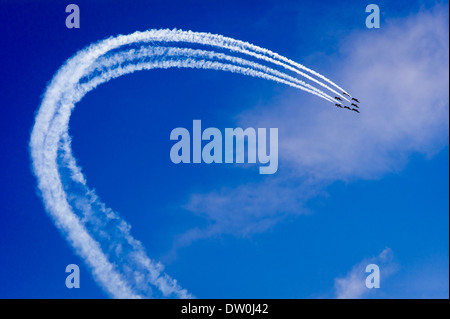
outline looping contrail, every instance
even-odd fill
[[[178,282],[165,273],[162,265],[148,257],[142,244],[132,237],[129,226],[119,214],[106,207],[88,186],[85,178],[72,153],[70,137],[68,133],[70,115],[76,103],[97,86],[120,76],[142,70],[176,68],[210,69],[237,73],[281,83],[315,95],[334,104],[332,97],[312,84],[318,84],[321,88],[343,96],[329,85],[344,92],[339,86],[316,72],[271,51],[245,42],[213,34],[178,30],[150,30],[110,38],[97,42],[78,52],[61,67],[47,87],[36,117],[30,140],[30,150],[33,168],[46,209],[58,228],[91,270],[94,278],[109,295],[116,298],[147,298],[161,296],[166,297],[189,298],[194,296],[179,286]],[[313,83],[307,83],[276,68],[281,67]],[[204,50],[182,47],[188,44],[204,45],[211,50]],[[227,51],[227,53],[212,51],[214,48]],[[141,44],[140,49],[129,48]],[[159,288],[155,292],[152,287]]]

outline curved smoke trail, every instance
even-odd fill
[[[345,92],[342,88],[332,81],[319,73],[285,57],[264,48],[242,41],[220,35],[213,34],[202,32],[197,32],[177,30],[161,29],[163,30],[152,30],[141,32],[138,31],[134,33],[127,39],[121,39],[120,42],[124,45],[133,42],[145,42],[160,41],[181,42],[206,45],[213,47],[222,48],[235,52],[252,56],[258,59],[281,66],[298,74],[318,84],[349,101],[346,97],[332,89],[325,84],[299,70],[303,70],[328,83],[343,92]]]
[[[129,298],[152,297],[156,295],[151,286],[157,287],[164,297],[189,298],[193,297],[173,279],[165,273],[161,264],[148,258],[142,244],[131,236],[130,227],[118,214],[105,206],[87,185],[86,180],[72,155],[70,138],[68,132],[70,115],[76,103],[99,85],[120,76],[141,70],[179,68],[211,69],[232,72],[265,79],[288,85],[315,95],[329,102],[334,102],[330,96],[313,86],[282,72],[252,61],[222,53],[186,48],[153,46],[154,42],[167,44],[193,43],[224,49],[282,67],[317,83],[335,93],[339,94],[318,80],[297,70],[302,69],[340,89],[337,85],[315,72],[268,50],[240,41],[216,35],[177,30],[150,30],[110,38],[91,45],[68,60],[58,71],[47,88],[35,120],[30,141],[30,148],[33,167],[46,209],[59,229],[91,270],[95,279],[107,293],[116,298]],[[148,43],[139,50],[132,49],[124,50],[127,46],[139,43]]]
[[[132,49],[126,52],[120,52],[106,58],[100,58],[93,66],[90,71],[94,71],[103,68],[121,64],[135,60],[139,60],[159,56],[168,56],[172,57],[181,56],[179,57],[188,56],[194,58],[201,58],[209,60],[220,60],[236,64],[245,68],[249,68],[263,72],[263,73],[272,75],[278,78],[287,80],[283,82],[278,81],[273,78],[269,79],[274,81],[292,86],[293,85],[286,83],[287,81],[297,84],[297,86],[293,86],[302,90],[307,87],[307,92],[318,96],[324,98],[330,102],[334,103],[335,101],[332,97],[311,85],[291,76],[260,64],[236,57],[212,51],[189,49],[191,48],[165,47],[143,47],[139,50]],[[257,78],[262,76],[253,75]]]

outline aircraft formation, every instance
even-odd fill
[[[359,111],[359,107],[358,103],[360,103],[360,101],[356,98],[351,97],[350,94],[346,93],[348,92],[343,92],[344,95],[346,95],[351,98],[351,106],[342,105],[342,103],[336,103],[335,106],[341,108],[347,109],[355,112],[360,113]],[[342,102],[343,101],[341,97],[336,96],[335,99]]]

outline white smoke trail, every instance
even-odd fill
[[[271,51],[249,43],[223,36],[209,33],[188,31],[163,29],[164,30],[150,30],[142,32],[138,31],[132,34],[133,42],[151,42],[155,41],[168,42],[182,42],[200,44],[226,49],[243,54],[249,55],[261,60],[281,66],[302,76],[320,85],[348,101],[349,101],[345,96],[329,87],[325,84],[314,78],[298,70],[304,70],[334,86],[344,93],[344,90],[335,83],[321,74],[287,58]],[[122,40],[122,45],[129,44]]]
[[[180,42],[198,44],[227,49],[236,52],[254,57],[261,60],[281,66],[302,76],[320,85],[348,101],[349,101],[345,96],[329,87],[325,84],[314,78],[298,70],[304,70],[336,87],[342,92],[345,91],[331,80],[320,74],[298,63],[271,51],[246,42],[214,34],[208,33],[177,30],[162,29],[158,30],[136,31],[135,33],[125,36],[121,35],[114,39],[114,43],[108,43],[110,50],[133,43],[146,42],[161,42],[165,43],[170,42]]]
[[[184,56],[194,58],[204,58],[208,60],[221,60],[263,72],[296,84],[310,90],[306,91],[313,94],[311,91],[318,93],[316,95],[332,103],[336,103],[332,97],[320,90],[298,79],[263,65],[240,58],[210,51],[186,48],[170,47],[153,47],[147,48],[143,47],[137,51],[133,49],[128,51],[117,53],[111,56],[101,58],[94,64],[90,70],[93,72],[100,68],[110,67],[134,60],[140,60],[146,58],[158,56],[170,56],[168,57]],[[287,83],[284,82],[275,81],[285,84]],[[297,88],[299,86],[293,86]]]
[[[306,71],[323,80],[330,84],[342,92],[346,92],[342,88],[332,81],[321,74],[309,68],[294,61],[269,50],[252,44],[231,38],[220,35],[216,35],[208,33],[200,33],[199,36],[204,35],[216,39],[220,39],[225,43],[231,46],[236,46],[245,48],[251,51],[262,53],[262,54],[271,56],[275,59],[288,63],[290,65],[302,70]],[[338,94],[343,97],[340,93],[333,91],[334,93]]]
[[[219,35],[201,32],[194,35],[194,37],[203,39],[206,43],[208,40],[216,45],[216,46],[230,49],[230,50],[246,54],[252,55],[256,57],[281,66],[297,73],[302,76],[307,78],[349,101],[347,98],[340,93],[335,91],[316,79],[312,78],[299,70],[303,70],[325,81],[341,91],[341,92],[345,92],[342,88],[332,81],[319,73],[298,63],[267,49],[239,40]],[[175,33],[188,33],[187,38],[192,31],[168,30]],[[297,70],[291,68],[290,66],[297,68]],[[266,57],[268,56],[273,58]],[[261,54],[254,54],[259,53]]]
[[[235,62],[248,67],[243,67],[225,63],[203,60],[189,59],[189,63],[177,64],[160,64],[157,68],[168,68],[172,67],[187,68],[212,69],[232,72],[265,79],[288,85],[295,88],[305,91],[324,99],[329,102],[334,103],[333,99],[328,95],[318,89],[278,71],[245,60],[223,55],[224,60]],[[136,59],[130,58],[130,52],[126,52],[124,56],[120,53],[115,54],[109,58],[104,59],[100,59],[93,65],[92,70],[97,70],[102,68],[114,66],[119,63],[129,62]],[[106,75],[102,77],[117,77],[127,73],[138,71],[136,65],[132,65],[132,71],[123,71],[122,69],[111,71]],[[203,55],[195,54],[190,51],[186,51],[188,57],[199,57]],[[173,51],[166,56],[176,57],[175,52],[182,53],[182,49],[173,48],[181,51]],[[105,81],[99,78],[95,81],[90,79],[91,85],[98,81],[102,83]],[[144,63],[139,63],[141,69],[149,69]],[[214,58],[213,54],[208,54],[203,57]],[[146,52],[151,55],[153,50]],[[202,63],[194,63],[197,61],[202,61]],[[151,65],[150,69],[155,68]],[[159,54],[154,55],[159,57]]]
[[[174,48],[171,55],[156,56],[154,61],[141,61],[145,57],[133,56],[130,51],[125,54],[118,52],[107,58],[106,54],[124,45],[145,41],[185,42],[188,37],[198,39],[198,34],[184,31],[151,30],[144,33],[139,33],[107,39],[92,45],[80,51],[60,68],[48,86],[36,117],[30,140],[30,149],[34,170],[46,209],[60,230],[91,270],[96,281],[113,297],[126,298],[153,297],[150,285],[156,286],[165,297],[174,296],[181,298],[189,298],[193,296],[178,285],[176,281],[163,272],[162,265],[148,258],[141,243],[131,236],[130,227],[118,214],[107,208],[87,186],[86,181],[71,152],[68,124],[74,105],[86,94],[100,84],[122,75],[145,69],[178,67],[210,69],[227,71],[275,81],[300,89],[328,100],[332,98],[321,91],[285,74],[246,60],[219,54],[208,55],[204,52],[190,51]],[[207,60],[206,58],[218,59],[238,64],[238,65]],[[213,46],[205,35],[205,44]],[[228,42],[227,46],[236,49]],[[195,59],[203,56],[206,59]],[[186,57],[178,56],[186,53]],[[123,61],[129,63],[122,66]]]

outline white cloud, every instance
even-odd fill
[[[434,10],[421,12],[406,18],[387,21],[381,29],[359,31],[350,35],[341,45],[339,57],[329,57],[332,70],[335,78],[361,100],[361,114],[338,109],[311,96],[291,91],[267,105],[261,105],[238,116],[239,127],[279,127],[279,170],[276,175],[265,179],[259,184],[244,184],[231,188],[193,194],[185,207],[192,212],[206,217],[210,222],[209,228],[191,230],[178,238],[176,245],[185,245],[196,239],[220,233],[230,233],[241,235],[265,230],[288,214],[304,213],[302,206],[307,200],[324,190],[327,185],[338,180],[377,179],[388,173],[395,172],[402,169],[412,154],[417,152],[430,157],[448,144],[449,86],[449,73],[448,6],[438,6]]]
[[[343,112],[339,109],[330,110],[328,106],[308,97],[308,104],[302,103],[303,96],[294,93],[288,98],[278,102],[255,117],[251,112],[242,115],[242,122],[248,121],[257,122],[259,126],[274,125],[280,127],[280,161],[287,162],[297,175],[307,175],[326,180],[361,178],[373,178],[402,167],[409,155],[414,152],[432,154],[448,143],[449,56],[448,49],[448,18],[447,7],[431,12],[423,12],[405,19],[387,22],[385,27],[376,32],[360,31],[351,35],[343,42],[339,59],[329,57],[336,67],[334,77],[361,100],[361,114]]]

